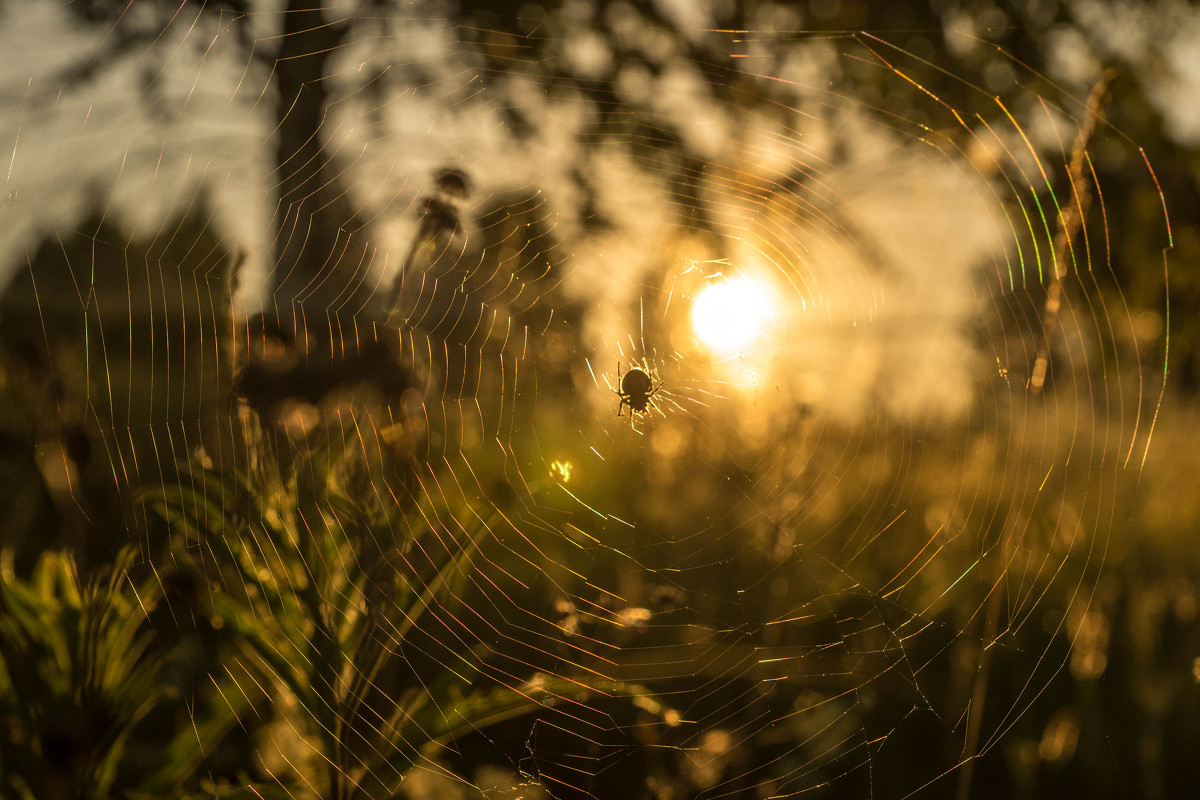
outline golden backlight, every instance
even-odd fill
[[[739,278],[734,280],[715,283],[704,289],[696,299],[692,312],[693,327],[697,336],[713,350],[730,351],[741,349],[761,333],[771,311],[765,287],[752,279]]]

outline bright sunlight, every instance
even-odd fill
[[[764,320],[772,313],[766,291],[762,284],[751,279],[740,278],[735,280],[712,284],[702,291],[695,301],[692,313],[693,327],[698,337],[710,347],[716,350],[736,350],[743,347],[762,331]]]

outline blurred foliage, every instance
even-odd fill
[[[214,584],[210,599],[214,624],[231,631],[238,650],[232,661],[254,679],[239,682],[238,692],[263,693],[275,715],[257,745],[262,769],[293,797],[392,798],[413,767],[424,766],[461,735],[592,694],[628,697],[664,719],[672,713],[639,686],[582,675],[553,677],[535,673],[511,686],[499,681],[480,648],[454,650],[424,629],[427,617],[453,619],[462,612],[481,538],[488,536],[502,512],[493,508],[488,514],[392,494],[398,483],[382,479],[412,471],[400,425],[383,428],[365,445],[358,430],[311,431],[300,444],[283,439],[269,447],[253,420],[246,420],[254,455],[246,473],[195,462],[181,483],[149,488],[141,495],[173,524],[182,548]]]
[[[231,692],[230,702],[204,703],[187,694],[180,680],[184,641],[164,628],[164,573],[134,568],[135,549],[125,548],[114,562],[86,581],[80,578],[72,556],[54,550],[44,552],[28,580],[14,575],[10,549],[0,555],[0,726],[5,744],[0,750],[0,785],[7,796],[38,800],[77,800],[117,796],[177,798],[182,786],[206,771],[205,756],[250,708],[244,697]],[[152,718],[165,712],[177,718],[174,726]]]
[[[136,515],[121,487],[136,487],[147,481],[173,480],[174,460],[185,460],[195,446],[228,458],[233,445],[226,419],[231,413],[229,254],[211,220],[212,207],[203,193],[190,211],[170,218],[161,235],[139,236],[106,218],[99,205],[73,229],[42,240],[0,298],[0,476],[0,511],[4,520],[0,542],[13,549],[17,573],[26,574],[42,549],[69,547],[86,570],[91,563],[108,563],[129,540],[131,524],[152,550],[163,544],[144,515]],[[163,456],[151,467],[141,454],[157,451]]]

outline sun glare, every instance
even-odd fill
[[[770,307],[764,287],[759,283],[750,279],[740,278],[735,280],[715,283],[707,287],[696,299],[692,312],[693,327],[698,337],[712,349],[727,351],[742,348],[761,332],[765,321],[770,314]]]

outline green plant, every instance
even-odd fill
[[[664,716],[669,713],[640,687],[590,678],[549,678],[533,674],[522,686],[507,686],[488,677],[485,653],[442,645],[423,626],[427,619],[462,604],[479,546],[503,512],[492,506],[490,516],[454,506],[439,493],[406,490],[416,472],[402,455],[403,433],[395,426],[362,447],[357,429],[279,451],[251,444],[251,468],[238,472],[194,462],[184,482],[148,490],[144,495],[175,527],[185,546],[213,581],[212,610],[239,642],[237,667],[256,678],[241,689],[270,697],[275,716],[257,752],[263,771],[291,794],[342,800],[393,797],[409,771],[460,735],[590,693],[635,696],[639,707]]]
[[[164,600],[163,573],[150,571],[142,578],[134,578],[135,550],[128,548],[90,580],[82,580],[71,554],[55,551],[43,552],[28,580],[15,576],[11,550],[0,555],[0,781],[5,796],[43,800],[97,798],[135,794],[141,797],[176,797],[202,769],[205,748],[225,736],[250,707],[241,697],[217,704],[199,704],[188,698],[189,717],[186,725],[159,724],[152,732],[139,728],[151,713],[183,706],[183,689],[173,677],[173,659],[178,642],[163,637],[152,621]],[[132,759],[147,737],[155,742],[151,769],[130,769]]]

